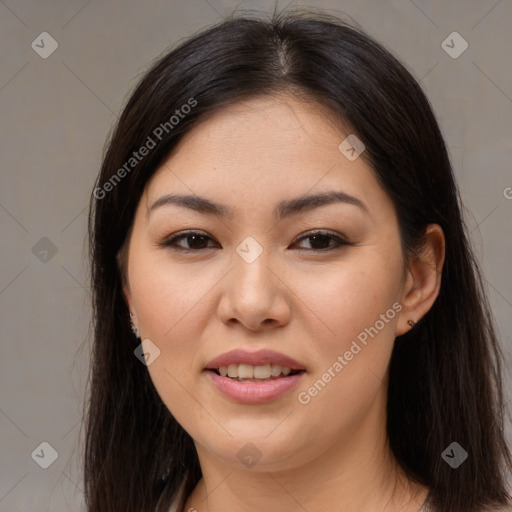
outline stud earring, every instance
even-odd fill
[[[131,328],[136,338],[140,338],[140,331],[138,327],[134,322],[133,320],[135,316],[132,312],[130,312],[131,324]]]
[[[408,320],[408,324],[412,327],[413,327],[418,323],[412,320]]]

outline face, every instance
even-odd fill
[[[161,353],[147,366],[152,380],[165,405],[194,441],[200,455],[241,469],[250,455],[260,459],[254,469],[264,471],[298,467],[331,450],[348,449],[361,436],[374,436],[382,429],[385,406],[387,369],[395,337],[404,321],[399,313],[404,292],[403,263],[397,219],[391,200],[377,182],[372,169],[362,157],[351,159],[338,146],[349,134],[317,106],[289,96],[266,96],[227,107],[190,131],[149,182],[138,205],[128,250],[128,281],[124,291],[144,340],[149,340]],[[286,355],[302,370],[295,376],[275,377],[263,382],[239,382],[206,369],[212,360],[235,349],[249,353],[247,360],[235,354],[231,370],[254,371],[264,377],[278,365],[266,366]],[[165,196],[191,195],[193,199],[181,204]],[[261,350],[275,351],[266,357],[249,358]],[[257,365],[239,367],[235,359]],[[304,200],[320,194],[325,200]]]

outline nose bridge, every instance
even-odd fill
[[[286,322],[289,316],[289,306],[285,294],[285,287],[280,285],[280,281],[277,277],[279,273],[275,266],[275,259],[271,252],[265,249],[253,239],[245,239],[237,248],[232,260],[232,270],[229,275],[219,309],[221,315],[224,321],[231,321],[235,319],[252,330],[256,330],[264,322],[269,323],[270,319],[279,323]]]
[[[247,238],[236,249],[236,254],[233,258],[233,281],[234,291],[238,293],[242,299],[245,297],[250,298],[257,294],[261,300],[264,295],[268,295],[272,293],[271,289],[275,287],[274,274],[271,270],[273,258],[269,250],[264,248],[251,237]]]

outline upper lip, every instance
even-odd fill
[[[224,353],[213,359],[207,364],[206,369],[218,369],[222,366],[227,366],[231,364],[248,364],[254,366],[262,366],[268,364],[280,365],[294,370],[305,370],[305,368],[301,363],[286,355],[272,350],[264,349],[255,352],[251,352],[244,350],[238,349]]]

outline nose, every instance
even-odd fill
[[[282,273],[273,263],[264,251],[256,261],[249,263],[236,255],[233,260],[233,268],[222,281],[223,285],[222,294],[218,308],[219,317],[226,325],[241,325],[251,331],[267,330],[286,325],[291,319],[291,292],[282,278]]]

